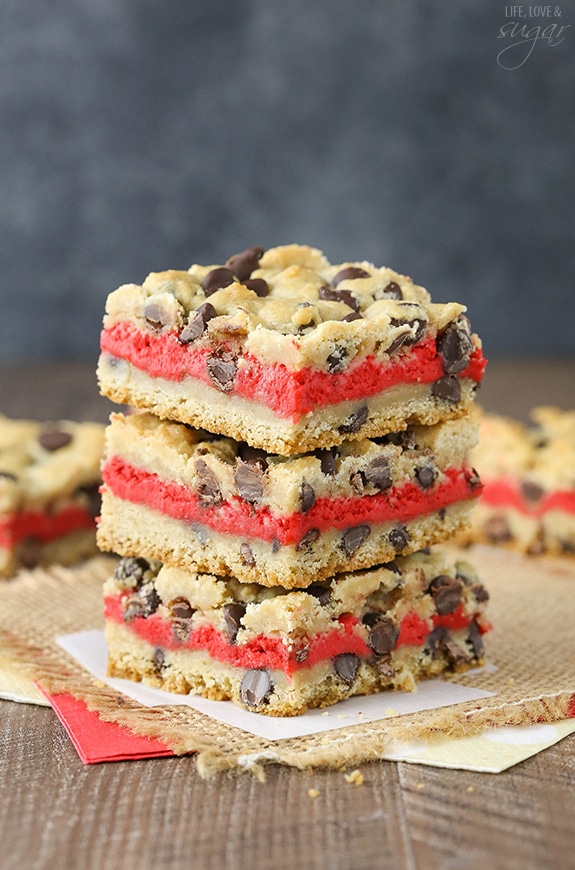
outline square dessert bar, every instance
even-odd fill
[[[113,414],[107,432],[107,445],[103,470],[102,510],[98,530],[100,548],[125,556],[143,556],[185,569],[233,575],[243,582],[256,582],[265,586],[303,587],[337,572],[368,567],[443,541],[465,526],[482,486],[465,457],[477,440],[477,422],[468,416],[426,427],[418,426],[377,438],[345,442],[337,447],[286,457],[171,421],[163,421],[147,412],[128,415]]]
[[[206,574],[187,572],[140,558],[124,558],[104,587],[106,630],[109,653],[108,674],[147,683],[173,692],[198,694],[216,700],[230,699],[249,710],[277,716],[297,715],[312,707],[326,706],[353,695],[364,695],[387,689],[413,690],[418,680],[482,663],[484,655],[483,635],[490,627],[484,613],[489,595],[468,562],[450,562],[442,552],[422,552],[367,570],[342,574],[304,590],[273,589]]]
[[[331,265],[319,250],[304,246],[292,245],[268,249],[253,248],[230,258],[224,266],[193,266],[188,270],[151,273],[142,285],[124,285],[107,297],[98,374],[101,392],[114,401],[150,411],[160,417],[202,427],[274,453],[289,455],[402,429],[411,424],[432,424],[468,412],[485,366],[478,337],[472,334],[462,304],[433,304],[427,291],[399,273],[364,262]]]
[[[529,426],[495,414],[480,414],[480,440],[469,456],[480,471],[485,487],[472,518],[472,525],[464,535],[466,542],[482,542],[505,545],[523,552],[535,553],[575,554],[575,411],[568,412],[549,407],[538,407],[530,413],[535,425]]]
[[[70,564],[89,555],[96,555],[95,518],[99,511],[100,500],[98,489],[101,482],[100,465],[104,447],[104,425],[63,421],[56,423],[41,423],[25,420],[12,420],[0,414],[0,577],[9,576],[19,568],[51,563]]]

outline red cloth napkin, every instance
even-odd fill
[[[84,764],[174,756],[173,752],[160,740],[140,736],[119,725],[101,720],[96,713],[88,710],[85,703],[67,694],[52,695],[39,688],[45,696],[66,730]]]

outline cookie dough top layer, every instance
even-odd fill
[[[65,500],[81,487],[91,487],[100,481],[100,464],[104,448],[104,426],[96,423],[80,423],[65,421],[42,423],[26,420],[12,420],[0,414],[0,513],[11,513],[21,510],[41,509],[50,504],[51,510],[56,508],[59,500]]]
[[[392,269],[365,262],[347,262],[333,266],[319,250],[306,246],[290,245],[267,249],[253,248],[229,258],[225,265],[192,265],[188,271],[168,271],[150,274],[142,285],[126,284],[108,296],[104,325],[106,329],[123,320],[153,334],[175,332],[181,343],[197,346],[240,342],[244,353],[252,354],[265,363],[282,363],[291,369],[314,368],[331,372],[340,371],[354,360],[372,354],[403,354],[411,345],[444,332],[453,323],[457,334],[447,334],[440,351],[447,359],[447,373],[454,374],[462,370],[479,339],[471,335],[462,304],[433,304],[427,290]]]

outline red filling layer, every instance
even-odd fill
[[[281,638],[263,635],[259,635],[244,644],[231,644],[228,638],[211,625],[207,624],[192,630],[187,641],[181,643],[174,635],[171,622],[156,613],[146,617],[136,617],[129,624],[130,630],[151,645],[171,649],[205,650],[215,660],[240,668],[266,668],[281,670],[291,677],[296,671],[312,667],[316,664],[342,653],[353,653],[361,657],[372,656],[371,648],[356,631],[360,624],[357,618],[351,614],[343,614],[338,621],[339,625],[331,630],[319,633],[310,638],[303,638],[297,646],[288,647]],[[436,615],[426,621],[411,611],[401,620],[399,635],[395,648],[405,645],[422,646],[433,627],[440,625],[452,630],[464,628],[471,624],[473,618],[466,615],[460,605],[454,613],[444,616]],[[123,600],[129,593],[116,597],[105,597],[104,608],[106,619],[123,624]],[[298,661],[303,650],[307,650],[307,655],[303,661]]]
[[[263,364],[254,356],[247,354],[241,357],[231,393],[267,406],[279,417],[290,418],[295,422],[302,416],[315,409],[347,400],[360,399],[377,394],[397,384],[431,383],[444,376],[442,359],[437,350],[435,340],[431,337],[392,361],[383,362],[371,355],[344,372],[332,374],[312,369],[291,370],[281,363]],[[178,382],[185,376],[196,378],[213,387],[207,368],[207,359],[214,352],[211,347],[180,344],[177,333],[154,334],[141,331],[128,322],[118,322],[101,332],[101,351],[126,360],[152,377]],[[480,348],[476,347],[466,368],[458,377],[481,381],[486,363]]]
[[[493,507],[512,508],[526,515],[537,518],[542,516],[549,511],[556,510],[575,515],[575,491],[569,491],[557,490],[544,495],[540,500],[535,502],[527,500],[523,494],[520,481],[511,478],[486,482],[482,496],[482,501],[486,504]]]
[[[416,517],[436,511],[455,502],[476,497],[481,491],[479,486],[471,487],[466,476],[466,469],[447,468],[444,480],[431,489],[424,491],[419,485],[410,481],[386,491],[361,497],[317,498],[311,510],[285,515],[274,514],[268,507],[257,507],[237,497],[213,507],[203,507],[193,491],[176,482],[162,480],[158,475],[135,467],[118,456],[113,456],[103,467],[103,478],[112,493],[119,498],[138,504],[142,504],[178,520],[203,523],[218,532],[262,539],[270,542],[276,539],[283,545],[297,544],[310,529],[317,529],[321,532],[331,528],[343,529],[366,522],[373,524],[396,521],[405,522]]]
[[[95,528],[94,517],[79,506],[69,506],[54,514],[50,514],[37,511],[22,511],[0,519],[0,546],[7,548],[12,548],[19,542],[28,537],[33,537],[45,543],[63,536],[76,530]]]

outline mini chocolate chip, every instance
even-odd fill
[[[360,663],[359,657],[352,653],[341,653],[333,658],[333,663],[336,673],[350,688],[355,680]]]
[[[273,683],[270,675],[267,669],[254,669],[247,670],[242,680],[240,687],[240,700],[249,707],[255,707],[259,706],[268,700],[273,690]]]
[[[335,476],[337,472],[336,455],[337,457],[336,449],[332,447],[328,449],[318,449],[315,451],[315,455],[320,461],[321,471],[328,476]]]
[[[338,272],[334,277],[331,282],[334,287],[337,287],[339,283],[345,280],[352,280],[369,278],[371,277],[369,273],[360,267],[346,267]]]
[[[260,247],[254,246],[243,251],[228,258],[226,265],[241,282],[245,284],[245,279],[248,279],[253,271],[257,268],[260,260],[264,253],[264,249]]]
[[[455,376],[447,376],[439,379],[432,384],[431,392],[433,397],[439,400],[444,401],[450,404],[455,404],[460,401],[461,395],[461,387],[459,382]]]
[[[120,560],[114,572],[114,579],[127,588],[134,588],[140,585],[143,581],[145,573],[150,569],[150,564],[146,559],[139,557],[125,557]]]
[[[462,599],[463,585],[462,581],[449,575],[439,575],[430,582],[428,589],[434,600],[435,607],[438,614],[443,615],[453,613],[461,603]]]
[[[332,593],[330,588],[319,584],[313,584],[303,590],[317,599],[320,605],[325,606],[329,604],[332,597]]]
[[[399,629],[390,617],[382,617],[372,628],[368,637],[368,643],[375,654],[379,656],[389,654],[394,648],[399,636]]]
[[[347,529],[343,532],[342,539],[342,545],[345,552],[348,557],[351,557],[368,537],[371,531],[370,525],[358,525]]]
[[[349,290],[336,290],[324,285],[318,289],[319,298],[324,300],[340,302],[351,308],[357,313],[359,312],[360,306],[359,302]]]
[[[235,643],[238,632],[241,626],[240,624],[242,619],[246,612],[246,606],[243,604],[237,603],[225,604],[223,610],[224,619],[229,639],[231,644]]]
[[[465,470],[465,477],[469,487],[473,490],[481,486],[481,480],[477,471],[473,468]]]
[[[397,552],[401,552],[406,548],[409,541],[409,534],[407,529],[404,525],[399,527],[396,527],[391,530],[388,537],[391,544]]]
[[[394,299],[399,300],[403,299],[403,294],[400,286],[396,282],[391,281],[387,285],[383,290],[383,293],[385,297]]]
[[[488,601],[490,597],[488,590],[480,583],[476,583],[471,586],[471,591],[475,598],[478,603],[482,603]]]
[[[534,503],[540,501],[544,494],[544,488],[534,481],[524,480],[521,484],[521,490],[524,498],[528,501]]]
[[[155,329],[160,329],[165,326],[170,324],[170,316],[163,309],[160,305],[154,302],[148,302],[144,308],[144,316],[148,324]]]
[[[228,286],[234,282],[234,275],[230,269],[223,267],[216,267],[207,273],[201,282],[202,289],[203,289],[206,296],[208,296],[220,289]]]
[[[196,475],[196,487],[198,494],[198,500],[203,507],[211,507],[222,503],[222,493],[216,476],[203,459],[197,459],[195,463]]]
[[[335,348],[335,350],[327,357],[326,362],[329,373],[336,373],[341,371],[345,368],[347,359],[347,352],[345,347],[341,346]]]
[[[72,435],[61,430],[55,429],[47,429],[38,436],[38,443],[46,450],[50,452],[54,452],[70,444],[72,440]]]
[[[195,611],[192,607],[188,599],[182,596],[180,596],[170,601],[168,608],[172,618],[186,620],[191,619]]]
[[[240,554],[242,565],[249,567],[255,567],[256,561],[253,552],[251,548],[247,542],[243,542],[240,546]]]
[[[312,486],[305,481],[301,484],[299,493],[300,509],[304,514],[311,509],[315,503],[316,499],[315,492]]]
[[[470,334],[463,322],[458,323],[456,322],[448,326],[437,338],[436,344],[439,352],[442,358],[444,371],[449,375],[456,374],[464,370],[467,366],[474,347]]]
[[[215,386],[223,392],[228,392],[232,390],[234,381],[237,371],[237,358],[229,351],[222,350],[215,353],[208,357],[206,365],[208,374]]]
[[[368,409],[367,405],[364,405],[347,417],[343,424],[341,424],[338,430],[341,434],[357,434],[368,418]]]
[[[299,552],[303,551],[310,553],[312,549],[313,544],[317,541],[320,535],[319,529],[313,528],[306,533],[296,546],[295,550]]]
[[[483,532],[488,539],[494,543],[502,543],[511,541],[513,536],[505,517],[498,515],[494,515],[487,520],[483,525]]]
[[[255,504],[259,502],[263,496],[264,490],[264,471],[258,462],[248,462],[238,459],[237,465],[234,474],[234,478],[238,493],[244,500],[250,503]]]
[[[247,279],[242,282],[247,288],[256,294],[260,298],[266,297],[269,293],[269,285],[264,279],[260,278],[254,278],[252,279]]]
[[[363,317],[359,312],[353,311],[342,318],[343,323],[344,322],[352,322],[361,319],[363,319]]]
[[[423,466],[415,469],[415,476],[420,486],[424,491],[432,487],[437,479],[438,473],[436,469],[430,466]]]
[[[479,660],[483,657],[485,650],[481,632],[475,620],[473,620],[469,626],[469,632],[467,642],[471,647],[475,658]]]
[[[163,670],[165,666],[165,655],[164,650],[160,647],[156,647],[153,652],[152,659],[154,669],[157,674],[160,674]]]
[[[206,302],[199,306],[195,312],[191,313],[187,324],[182,330],[179,336],[180,343],[184,344],[189,343],[197,339],[204,333],[207,323],[212,319],[218,315],[212,303]]]
[[[369,483],[381,491],[388,489],[392,486],[393,482],[391,473],[389,460],[384,456],[380,456],[371,461],[365,470],[364,474],[367,481]]]

